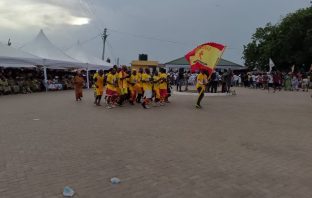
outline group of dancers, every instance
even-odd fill
[[[144,109],[149,109],[152,103],[155,106],[162,106],[169,102],[168,98],[170,95],[170,88],[168,82],[168,77],[165,69],[161,68],[160,67],[159,71],[154,71],[152,75],[149,68],[144,69],[140,68],[138,72],[136,69],[129,70],[125,65],[121,69],[114,68],[110,69],[108,73],[105,74],[103,70],[101,70],[94,74],[93,79],[94,92],[95,96],[95,100],[94,104],[101,107],[101,101],[105,90],[105,100],[108,110],[117,106],[122,106],[127,100],[132,106],[136,103],[140,103]]]

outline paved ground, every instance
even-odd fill
[[[124,197],[145,198],[189,198],[193,197],[212,198],[278,198],[312,198],[312,100],[307,93],[282,92],[274,94],[259,90],[237,89],[238,96],[222,97],[205,97],[203,105],[205,109],[199,110],[193,109],[194,96],[173,96],[171,105],[145,110],[138,106],[134,107],[126,107],[109,110],[92,106],[92,92],[87,92],[83,102],[73,102],[73,92],[61,92],[8,96],[0,97],[0,198],[17,198],[62,197],[61,193],[65,185],[71,186],[77,193],[75,197],[82,198]],[[115,176],[123,180],[120,185],[112,186],[109,180]]]

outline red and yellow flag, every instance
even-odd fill
[[[207,70],[210,75],[215,68],[225,49],[225,46],[221,44],[215,43],[207,43],[199,46],[187,54],[186,53],[185,57],[191,66],[191,67],[192,72],[198,71],[203,69]]]

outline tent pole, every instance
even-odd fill
[[[87,80],[87,88],[90,89],[89,76],[89,69],[87,67],[87,76],[86,74]]]
[[[48,91],[48,85],[47,72],[47,67],[45,66],[43,67],[44,71],[44,83],[46,90],[47,93]]]

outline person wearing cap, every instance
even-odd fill
[[[201,104],[202,99],[204,98],[204,94],[206,87],[206,86],[208,82],[208,78],[206,74],[205,75],[205,70],[202,69],[200,72],[200,73],[197,77],[197,82],[196,87],[199,94],[199,96],[196,104],[196,108],[202,108],[200,102]]]

